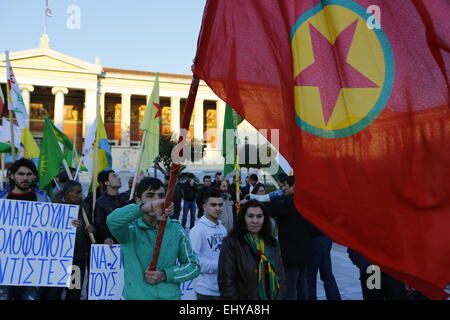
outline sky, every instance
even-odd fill
[[[48,0],[53,17],[47,17],[47,33],[50,39],[51,48],[62,53],[94,64],[96,56],[100,57],[100,63],[103,67],[182,74],[191,75],[190,70],[195,53],[204,7],[206,0]],[[39,40],[44,31],[45,11],[45,0],[0,0],[0,27],[1,33],[0,52],[7,50],[11,52],[31,49],[39,47]]]

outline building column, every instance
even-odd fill
[[[64,95],[68,93],[70,91],[66,88],[62,87],[53,87],[51,92],[54,96],[55,94],[54,113],[54,122],[55,126],[63,132],[64,130]]]
[[[171,127],[171,131],[174,138],[178,139],[180,131],[180,98],[178,97],[172,97],[170,98],[171,104],[171,121],[170,119]]]
[[[99,94],[99,99],[100,113],[104,122],[105,122],[105,94],[107,94],[103,92]]]
[[[29,122],[31,117],[30,114],[30,93],[34,91],[34,86],[30,85],[19,85],[20,88],[22,96],[26,109],[28,117],[28,128],[29,126]]]
[[[83,129],[83,137],[86,137],[87,134],[93,125],[95,121],[97,114],[97,90],[95,89],[86,89],[85,92],[85,103],[83,119],[84,124]]]
[[[202,99],[197,98],[195,102],[194,109],[194,138],[199,141],[197,142],[202,142],[203,144],[204,130],[204,117],[203,112],[204,114],[203,104],[204,100]]]
[[[220,156],[222,153],[222,149],[224,121],[225,111],[226,107],[226,103],[221,100],[217,100],[216,103],[217,128],[216,139],[216,149],[218,149]]]
[[[130,146],[130,133],[131,113],[131,94],[123,93],[121,95],[121,146]]]

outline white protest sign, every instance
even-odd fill
[[[69,287],[75,242],[76,228],[71,225],[72,219],[78,219],[78,205],[72,205],[26,201],[0,199],[0,285],[58,287]]]
[[[196,293],[194,289],[195,282],[197,278],[195,278],[195,279],[184,282],[180,284],[181,291],[182,293],[181,300],[197,300]]]
[[[124,271],[121,258],[120,245],[115,245],[111,247],[108,245],[91,245],[91,251],[90,272],[89,277],[88,300],[121,300],[124,286]],[[194,289],[195,279],[181,283],[180,286],[182,294],[181,300],[196,300],[196,295]]]
[[[89,277],[88,300],[118,300],[122,299],[122,293],[124,285],[124,276],[121,255],[120,245],[115,245],[111,247],[108,245],[98,245],[95,244],[91,245],[90,266]]]

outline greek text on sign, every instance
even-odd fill
[[[119,300],[123,299],[122,295],[124,286],[124,271],[121,258],[120,245],[114,245],[110,247],[109,245],[91,245],[91,255],[89,281],[88,298],[90,300]],[[181,300],[196,300],[196,296],[194,288],[195,279],[184,282],[180,284],[181,294]]]
[[[78,206],[62,204],[0,199],[0,285],[31,286],[60,287],[67,287],[70,281],[75,240],[76,228],[72,226],[71,222],[78,217]]]

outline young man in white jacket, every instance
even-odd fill
[[[218,262],[222,241],[227,235],[227,231],[222,223],[219,219],[223,212],[223,199],[219,191],[212,189],[205,194],[203,207],[204,211],[204,215],[198,220],[196,224],[191,230],[189,234],[193,251],[197,254],[199,260],[201,272],[195,283],[195,289],[198,300],[220,300],[220,294],[217,280]]]

